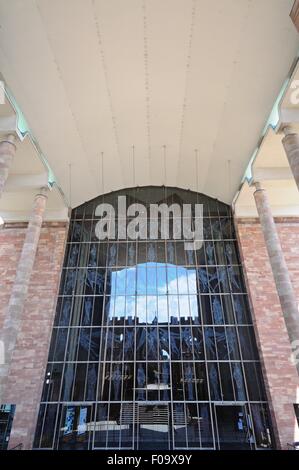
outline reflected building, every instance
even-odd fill
[[[77,449],[247,449],[272,448],[274,444],[261,367],[230,207],[204,195],[173,188],[146,187],[125,190],[102,196],[73,210],[70,227],[53,331],[34,444],[34,448]],[[127,196],[127,204],[140,203],[146,206],[152,203],[203,204],[204,242],[199,250],[185,250],[184,240],[169,239],[127,240],[98,240],[95,234],[96,223],[95,208],[103,202],[117,206],[118,195]]]

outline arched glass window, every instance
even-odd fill
[[[271,447],[271,430],[260,364],[230,207],[207,196],[175,188],[145,187],[129,189],[101,196],[73,210],[72,214],[46,374],[35,440],[35,448],[88,449],[98,448],[161,449],[252,448]],[[179,225],[183,228],[184,204],[190,205],[190,230],[194,230],[197,222],[196,204],[201,205],[202,239],[197,250],[188,248],[183,237],[174,236]],[[165,232],[158,212],[156,227],[150,204],[176,205],[177,211],[170,214],[168,239],[162,236]],[[100,204],[113,207],[101,215],[106,217],[108,238],[99,237]],[[131,209],[127,211],[132,204],[144,206],[142,231]],[[135,238],[128,233],[129,223],[140,234]],[[125,206],[121,208],[119,196],[125,199]]]

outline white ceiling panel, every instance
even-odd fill
[[[24,114],[65,195],[73,207],[101,193],[132,185],[167,184],[197,190],[225,201],[231,202],[275,100],[298,51],[298,36],[289,16],[293,0],[153,0],[0,0],[0,70]],[[198,174],[196,170],[196,153],[198,157]],[[70,186],[69,163],[71,166],[71,191]]]

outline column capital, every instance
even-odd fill
[[[252,185],[255,189],[255,193],[257,191],[263,191],[265,190],[262,185],[261,181],[254,181],[253,180]]]
[[[46,199],[48,198],[49,188],[48,186],[44,186],[39,189],[38,193],[36,193],[35,198],[41,197],[45,197]]]
[[[15,136],[13,132],[10,132],[0,137],[0,198],[3,192],[5,184],[7,180],[12,163],[14,157],[16,153],[16,145],[15,140],[16,140]]]
[[[13,145],[15,148],[16,150],[16,137],[13,133],[9,133],[5,135],[2,135],[0,139],[0,144],[3,143],[7,143]]]
[[[296,134],[298,133],[297,130],[293,124],[289,123],[281,126],[281,130],[285,137],[292,134]]]

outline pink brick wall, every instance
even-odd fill
[[[244,270],[252,306],[255,327],[264,370],[267,392],[269,397],[272,416],[276,429],[276,437],[281,448],[286,448],[286,444],[298,438],[298,428],[295,417],[293,404],[299,401],[299,381],[296,369],[289,360],[291,353],[291,349],[282,314],[281,308],[274,281],[260,225],[256,219],[236,219],[236,226]],[[299,219],[277,219],[276,224],[293,285],[299,301]]]
[[[16,404],[16,412],[13,424],[9,446],[12,447],[22,442],[25,449],[31,448],[33,440],[37,416],[48,353],[50,337],[53,323],[61,270],[63,260],[67,230],[67,223],[45,223],[42,228],[35,262],[21,327],[18,337],[16,347],[13,354],[12,365],[8,379],[7,396],[3,397],[1,401]],[[0,328],[3,323],[12,285],[14,280],[17,265],[25,236],[26,226],[12,224],[0,231]]]
[[[2,402],[13,403],[17,405],[10,442],[11,447],[22,442],[25,448],[30,448],[32,444],[46,364],[63,257],[67,230],[66,224],[49,224],[43,226],[21,328],[13,358],[13,365],[8,381],[10,393]],[[237,219],[236,225],[247,283],[253,309],[254,321],[266,378],[266,385],[273,417],[277,427],[277,436],[280,446],[284,448],[286,443],[294,441],[295,418],[292,404],[299,400],[296,396],[299,383],[295,367],[290,364],[289,359],[291,351],[274,282],[269,263],[260,226],[255,219]],[[26,226],[12,225],[0,231],[0,327],[2,325],[25,233]],[[299,220],[280,220],[276,222],[294,287],[299,297]]]

